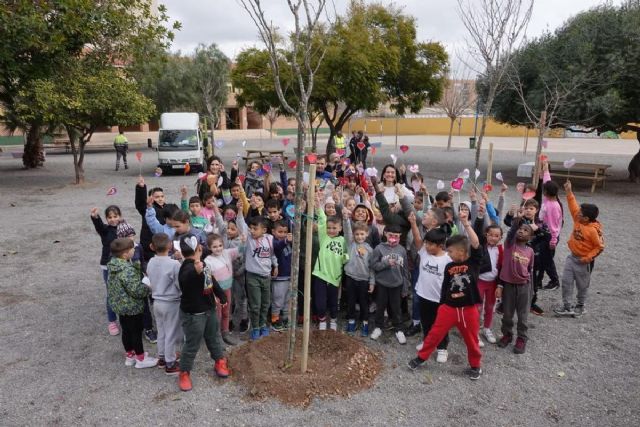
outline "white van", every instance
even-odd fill
[[[191,172],[203,172],[205,168],[205,145],[199,124],[199,115],[196,113],[162,113],[160,120],[160,125],[157,150],[159,166],[164,173],[172,171],[184,171],[187,162]]]

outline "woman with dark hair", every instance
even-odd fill
[[[237,161],[234,161],[231,173],[231,178],[229,179],[220,158],[216,155],[212,155],[207,160],[207,169],[205,175],[204,175],[198,179],[197,190],[199,198],[203,201],[204,194],[209,192],[213,193],[216,197],[220,197],[222,193],[222,190],[228,190],[237,177]]]
[[[405,183],[399,170],[392,164],[388,164],[383,167],[380,180],[384,187],[384,194],[388,203],[393,203],[393,200],[397,198],[395,188],[396,184],[401,184],[405,190],[406,196],[412,204],[414,196],[410,189],[406,187]]]

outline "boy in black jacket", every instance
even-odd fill
[[[135,191],[135,203],[136,209],[140,214],[142,218],[142,223],[140,235],[140,240],[143,250],[144,261],[147,262],[155,255],[150,246],[153,234],[146,222],[145,217],[147,206],[147,197],[152,196],[154,200],[153,207],[156,213],[156,217],[161,224],[165,225],[165,216],[163,212],[165,205],[165,196],[162,188],[158,187],[152,188],[147,195],[147,188],[143,177],[139,176]]]
[[[467,211],[461,211],[459,218],[468,237],[457,235],[450,238],[446,243],[447,251],[453,261],[446,265],[444,273],[440,304],[435,322],[428,334],[424,339],[422,349],[418,352],[417,357],[408,362],[409,369],[414,370],[426,362],[429,357],[451,328],[456,326],[465,342],[467,349],[470,368],[466,372],[470,379],[477,380],[482,373],[481,366],[481,353],[478,340],[479,324],[479,312],[476,306],[481,300],[477,287],[479,272],[484,262],[483,249],[469,221]],[[472,248],[469,253],[469,243]]]
[[[195,358],[203,338],[213,360],[215,360],[214,369],[218,377],[225,378],[229,376],[226,361],[223,357],[223,347],[220,341],[218,331],[219,325],[215,310],[215,296],[223,306],[227,304],[226,295],[208,269],[201,261],[202,247],[195,236],[191,234],[186,234],[180,238],[180,247],[184,260],[179,272],[178,278],[181,291],[180,313],[185,340],[182,349],[180,364],[179,386],[182,391],[189,391],[192,387],[190,373]]]

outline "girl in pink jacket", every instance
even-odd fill
[[[541,284],[543,280],[545,271],[549,277],[550,281],[543,289],[548,290],[553,290],[559,288],[559,279],[554,260],[555,252],[558,242],[560,232],[563,225],[563,208],[558,198],[559,187],[558,184],[551,180],[549,171],[548,162],[544,160],[543,165],[543,195],[539,218],[547,227],[551,235],[548,245],[544,245],[540,250],[541,268],[537,268],[534,280]]]

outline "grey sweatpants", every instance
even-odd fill
[[[532,286],[531,282],[524,284],[514,284],[503,282],[502,301],[502,307],[503,311],[501,331],[503,335],[509,336],[513,336],[513,320],[514,314],[517,315],[517,336],[526,340],[528,327],[527,320],[531,302]]]
[[[282,319],[284,320],[288,319],[287,301],[288,301],[290,279],[272,279],[272,305],[271,307],[272,317],[276,316],[280,317],[280,312],[283,311]]]
[[[157,348],[158,356],[163,357],[168,363],[172,363],[176,361],[176,347],[181,344],[183,337],[182,329],[180,323],[180,301],[166,301],[155,299],[153,306],[154,315],[158,332],[157,337]]]
[[[581,262],[579,258],[573,255],[569,255],[566,259],[562,279],[562,299],[565,307],[571,307],[573,298],[574,284],[577,289],[577,305],[582,305],[586,302],[588,287],[589,289],[592,268],[592,264],[585,264]]]

